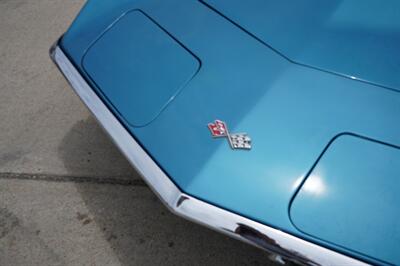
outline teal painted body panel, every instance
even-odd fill
[[[83,66],[89,75],[96,83],[102,92],[119,112],[126,122],[133,126],[143,126],[151,122],[171,102],[185,85],[197,72],[200,66],[198,59],[176,41],[142,12],[138,11],[132,11],[119,18],[91,47],[83,59]],[[104,50],[109,51],[104,54]]]
[[[199,1],[157,1],[109,0],[97,1],[91,0],[86,6],[61,41],[62,47],[77,67],[132,134],[183,191],[193,196],[252,219],[337,250],[376,263],[383,263],[379,258],[355,252],[346,247],[303,233],[292,224],[288,211],[290,202],[305,180],[313,166],[332,140],[345,131],[400,147],[400,96],[395,67],[386,66],[391,74],[387,77],[368,75],[376,70],[373,66],[353,80],[348,76],[356,74],[345,72],[346,68],[333,69],[342,75],[330,73],[329,65],[331,61],[324,61],[325,65],[305,66],[306,62],[298,63],[277,51],[279,47],[272,47]],[[89,48],[125,13],[139,10],[148,17],[200,61],[201,66],[197,73],[151,123],[140,127],[127,122],[126,116],[141,119],[138,114],[145,116],[137,125],[147,122],[154,116],[155,104],[143,105],[139,111],[127,108],[121,113],[121,107],[109,100],[124,97],[148,98],[152,93],[155,101],[164,102],[166,96],[157,92],[155,87],[163,88],[163,79],[151,81],[152,92],[146,96],[140,88],[133,88],[129,95],[122,93],[120,89],[108,89],[99,85],[99,81],[113,77],[100,77],[103,66],[96,65],[96,57],[107,57],[115,48],[111,41],[93,51]],[[226,141],[212,138],[206,124],[218,119],[226,121],[231,132],[247,132],[253,140],[252,151],[232,151]],[[347,67],[365,62],[361,57],[343,58]],[[127,79],[115,79],[115,88],[123,88],[128,83],[138,81]],[[151,64],[153,50],[142,48],[147,64]],[[88,55],[92,55],[90,70],[85,71],[82,61]],[[177,69],[186,69],[185,64],[173,61]],[[342,184],[357,190],[358,182]],[[276,34],[285,29],[283,24],[276,24]],[[279,6],[282,1],[277,1],[269,7]],[[318,6],[309,12],[318,13]],[[385,56],[399,57],[399,53]],[[124,69],[123,64],[115,69]],[[264,23],[269,23],[266,15]]]
[[[259,0],[245,1],[203,0],[219,12],[244,28],[250,33],[294,62],[346,76],[352,78],[363,80],[386,87],[399,90],[400,84],[400,55],[399,51],[400,43],[400,3],[396,0],[383,1],[379,0],[357,1],[332,0],[328,1],[311,0],[291,1],[269,1]]]
[[[400,149],[379,143],[349,135],[342,135],[331,144],[309,176],[292,203],[290,214],[293,222],[301,231],[324,240],[382,260],[396,265],[400,260],[399,246],[400,240],[400,230],[398,216],[400,197],[398,191],[400,187]]]

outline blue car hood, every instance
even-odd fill
[[[400,146],[400,95],[399,54],[392,47],[399,47],[398,22],[388,15],[376,25],[360,25],[375,14],[370,10],[354,17],[353,32],[336,26],[334,33],[327,33],[321,25],[348,25],[344,18],[350,19],[346,12],[351,12],[356,3],[338,1],[325,5],[317,1],[301,1],[306,8],[298,9],[300,2],[282,1],[274,4],[255,1],[252,6],[248,2],[200,1],[111,1],[90,1],[61,41],[62,47],[98,93],[132,134],[180,188],[190,195],[271,226],[354,255],[370,259],[363,245],[342,246],[342,241],[334,241],[298,229],[292,222],[288,213],[291,202],[324,151],[335,138],[345,133],[387,144],[396,149]],[[232,150],[225,139],[213,139],[206,125],[217,119],[225,121],[231,132],[247,132],[253,141],[252,151]],[[395,252],[388,256],[374,256],[381,262],[400,261],[399,255]],[[339,185],[355,191],[360,184],[357,180],[349,179]],[[351,200],[351,192],[343,195],[342,205]],[[371,26],[375,35],[369,37],[363,32]],[[369,40],[364,47],[362,40]],[[394,192],[399,187],[390,187]],[[276,15],[282,11],[282,18]],[[370,53],[373,47],[375,54]]]
[[[301,1],[265,1],[261,0],[247,1],[204,0],[207,5],[239,26],[259,40],[273,49],[292,62],[380,85],[389,88],[396,89],[400,87],[400,58],[398,50],[400,43],[400,5],[398,1],[394,0],[385,1],[371,0],[361,2],[353,1],[315,1],[311,0]]]

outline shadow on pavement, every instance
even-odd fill
[[[132,178],[139,179],[140,177],[134,170],[126,159],[122,155],[116,146],[112,142],[93,117],[89,116],[87,119],[78,121],[70,130],[63,139],[58,148],[58,154],[69,174],[74,175],[77,173],[90,173],[89,176],[104,177],[109,177]]]

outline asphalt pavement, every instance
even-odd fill
[[[0,266],[17,265],[271,265],[267,254],[255,248],[170,214],[115,147],[71,89],[49,58],[48,50],[51,45],[68,27],[82,6],[84,0],[0,0],[0,247]]]

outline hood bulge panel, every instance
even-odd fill
[[[139,10],[135,10],[125,14],[116,21],[107,30],[88,50],[83,60],[83,66],[88,74],[105,96],[131,126],[144,126],[156,118],[162,110],[169,105],[180,91],[195,74],[200,66],[199,60],[148,16]]]
[[[342,135],[335,140],[324,154],[303,185],[293,202],[290,211],[292,221],[298,229],[310,235],[361,253],[372,256],[383,261],[396,264],[400,261],[400,255],[398,251],[400,240],[400,215],[399,208],[400,196],[399,192],[400,186],[400,149],[349,135]]]

